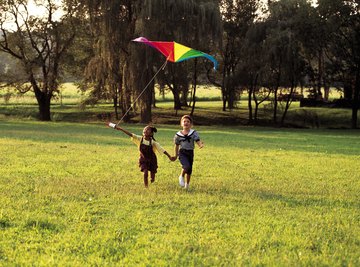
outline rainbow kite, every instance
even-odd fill
[[[144,43],[156,49],[162,53],[166,57],[168,61],[173,62],[180,62],[191,58],[200,57],[205,57],[213,62],[215,71],[217,69],[218,63],[215,58],[205,53],[185,46],[174,42],[153,41],[149,41],[149,40],[143,37],[139,37],[131,41],[137,42]]]

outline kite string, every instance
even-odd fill
[[[144,88],[138,96],[133,102],[121,118],[117,124],[116,122],[116,126],[118,126],[120,123],[128,113],[133,107],[133,106],[145,91],[147,88],[155,78],[161,70],[163,70],[166,66],[168,61],[168,57],[163,64],[158,70],[152,78]]]

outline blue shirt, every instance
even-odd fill
[[[195,142],[200,141],[200,138],[198,134],[195,130],[191,129],[187,135],[182,134],[181,131],[177,132],[175,136],[174,137],[174,142],[175,144],[180,146],[180,149],[193,150],[194,150],[195,145],[194,144]]]

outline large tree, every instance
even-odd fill
[[[82,0],[86,9],[87,18],[89,18],[90,32],[93,42],[92,46],[93,50],[93,54],[85,70],[84,83],[83,87],[87,90],[91,89],[91,101],[95,102],[101,99],[112,99],[114,103],[116,117],[119,117],[118,107],[120,107],[123,115],[127,115],[123,119],[127,121],[129,117],[126,111],[130,106],[131,98],[133,94],[130,89],[130,83],[124,78],[129,77],[130,42],[134,35],[134,30],[137,14],[141,9],[141,1],[117,0],[101,1],[103,0]]]
[[[223,33],[223,45],[221,50],[221,54],[223,63],[221,73],[222,77],[218,83],[221,87],[223,107],[223,112],[227,108],[231,109],[235,107],[236,93],[237,88],[244,84],[244,77],[243,72],[239,72],[238,68],[243,68],[242,62],[244,65],[245,63],[244,45],[247,32],[256,19],[257,15],[256,11],[259,7],[259,0],[221,0],[221,12],[224,30]],[[239,77],[239,73],[242,77]]]
[[[343,83],[345,98],[351,102],[352,107],[351,128],[357,128],[358,112],[360,106],[360,10],[360,3],[356,0],[345,1],[337,0],[319,0],[318,12],[324,19],[325,17],[329,33],[328,52],[330,64],[332,67],[335,80]]]
[[[27,1],[20,0],[10,1],[4,0],[0,7],[0,28],[2,35],[0,38],[0,50],[7,53],[20,62],[26,74],[23,80],[19,81],[21,90],[32,90],[37,100],[39,108],[39,119],[45,121],[51,120],[50,107],[52,98],[58,93],[59,79],[61,75],[61,65],[64,54],[71,44],[75,36],[75,23],[73,19],[74,9],[74,5],[69,1],[65,6],[59,6],[57,1],[52,0],[42,1],[37,1],[38,8],[43,10],[40,15],[33,15],[29,12]],[[58,12],[62,13],[61,17],[57,17]]]
[[[199,50],[209,53],[214,54],[219,43],[221,26],[219,6],[217,0],[175,0],[170,0],[166,1],[158,0],[149,0],[144,2],[144,7],[138,19],[135,30],[135,36],[146,36],[150,39],[155,40],[174,41]],[[196,84],[196,79],[191,73],[197,73],[193,66],[205,71],[206,66],[212,68],[211,64],[207,65],[205,60],[200,59],[195,66],[194,60],[170,65],[157,78],[160,84],[167,84],[174,96],[174,108],[178,109],[187,104],[187,97],[190,83]],[[143,71],[149,73],[154,72],[153,65],[156,71],[161,65],[165,59],[159,56],[157,52],[153,50],[148,51],[145,53],[137,47],[132,52],[144,57],[132,57],[137,60],[140,60],[142,65],[146,64],[147,69],[139,69],[137,62],[133,61],[134,68],[132,77],[136,77],[136,73],[142,77],[144,77]],[[143,88],[143,81],[138,78],[134,80],[134,88]],[[151,113],[151,108],[146,97],[141,100],[146,102],[146,114]],[[148,50],[150,48],[141,48]]]
[[[298,36],[299,30],[298,28],[304,18],[303,10],[311,4],[305,0],[280,0],[269,5],[269,16],[266,22],[267,26],[266,35],[264,42],[264,47],[266,51],[263,55],[268,80],[267,87],[271,88],[274,97],[273,114],[273,122],[277,124],[278,110],[278,95],[281,89],[285,89],[288,95],[283,113],[281,117],[281,124],[284,124],[285,118],[292,99],[291,97],[296,88],[305,74],[305,69],[306,65],[302,51],[302,43]]]

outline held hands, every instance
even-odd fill
[[[172,161],[174,161],[178,158],[176,156],[172,156],[168,155],[169,160]]]

